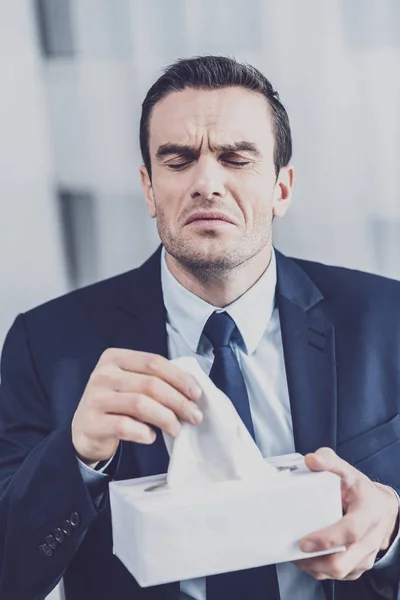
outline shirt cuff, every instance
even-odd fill
[[[384,556],[376,561],[372,569],[378,569],[388,567],[393,565],[397,560],[399,556],[400,550],[400,520],[399,518],[397,528],[397,533],[395,538],[391,545],[386,552]],[[399,513],[400,511],[400,497],[398,493],[392,488],[391,488],[397,498],[399,505]]]
[[[94,503],[95,503],[98,507],[102,499],[107,488],[107,484],[110,478],[110,476],[105,472],[111,463],[115,456],[115,453],[108,461],[99,468],[92,468],[87,465],[77,457],[79,468],[84,482]]]

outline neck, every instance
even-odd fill
[[[198,276],[183,265],[166,251],[166,259],[169,270],[179,283],[189,291],[213,306],[223,308],[229,305],[240,297],[250,289],[258,280],[268,268],[271,258],[272,246],[268,245],[260,252],[249,260],[230,271],[224,277],[210,278],[200,280]]]

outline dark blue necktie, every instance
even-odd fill
[[[214,384],[225,393],[232,402],[236,410],[252,436],[255,440],[254,432],[246,386],[236,357],[230,345],[231,340],[233,333],[237,330],[236,325],[232,318],[225,312],[220,313],[214,312],[208,320],[204,328],[204,333],[212,344],[215,357],[210,374],[210,377]]]
[[[214,312],[208,320],[204,328],[204,333],[212,344],[215,357],[210,374],[211,381],[229,397],[254,440],[254,432],[246,386],[238,361],[230,345],[233,333],[237,330],[235,323],[226,312]],[[248,598],[252,600],[280,600],[279,589],[275,565],[256,568],[233,572],[207,577],[207,600],[244,600]],[[241,541],[237,539],[238,547]]]

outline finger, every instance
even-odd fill
[[[181,424],[173,411],[167,407],[151,398],[142,394],[122,394],[120,393],[115,395],[115,400],[109,413],[128,416],[141,422],[150,424],[155,426],[175,437],[177,436],[181,428]]]
[[[194,377],[185,372],[163,356],[150,353],[121,349],[110,348],[104,352],[98,364],[111,363],[116,364],[122,370],[135,373],[140,373],[159,377],[190,399],[197,400],[201,395],[202,391],[198,383]]]
[[[359,578],[367,571],[371,570],[374,566],[376,558],[377,552],[375,549],[374,551],[370,553],[361,560],[354,569],[349,572],[343,579],[347,581],[355,580]]]
[[[348,548],[346,552],[342,554],[343,559],[346,558],[346,566],[348,566],[348,572],[349,574],[353,573],[352,577],[355,577],[354,571],[361,571],[363,572],[372,568],[377,554],[378,554],[381,536],[379,528],[375,526],[369,529],[367,533],[360,542],[352,545]],[[339,557],[338,564],[339,568],[344,564]]]
[[[316,557],[294,561],[294,564],[303,571],[307,573],[317,580],[323,580],[331,578],[329,574],[331,569],[330,560],[331,555],[325,556]]]
[[[377,552],[376,550],[366,553],[364,548],[358,544],[350,548],[345,552],[328,555],[295,561],[295,564],[301,569],[319,580],[329,579],[342,580],[353,580],[358,578],[366,571],[372,568],[374,564]]]
[[[359,576],[358,572],[364,572],[372,567],[379,548],[380,533],[378,527],[372,527],[360,541],[349,546],[345,552],[340,552],[328,555],[301,560],[298,566],[316,577],[316,574],[324,575],[324,578],[343,579],[348,577],[354,579]]]
[[[311,534],[307,536],[300,541],[300,548],[305,552],[314,552],[328,550],[342,546],[348,547],[363,540],[371,527],[371,520],[368,513],[361,509],[356,502],[341,519],[329,527]]]
[[[180,419],[197,425],[202,421],[203,415],[195,403],[166,382],[154,376],[150,376],[132,372],[120,371],[116,374],[114,369],[111,382],[111,376],[106,385],[104,379],[99,385],[101,391],[96,394],[96,399],[92,399],[97,408],[105,412],[125,414],[135,417],[135,403],[139,396],[146,396],[171,410]]]
[[[200,410],[194,402],[190,400],[184,395],[163,380],[157,377],[139,374],[129,374],[132,381],[135,380],[134,386],[139,393],[145,395],[173,411],[178,418],[196,425],[202,421],[203,416]]]
[[[152,444],[156,438],[156,433],[149,426],[127,416],[121,415],[107,415],[107,421],[104,427],[108,435],[111,435],[111,433],[121,440],[145,444]]]

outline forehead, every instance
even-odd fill
[[[149,126],[150,140],[150,150],[153,155],[159,145],[171,142],[183,144],[198,145],[206,138],[210,143],[232,143],[236,141],[251,141],[266,151],[273,145],[272,121],[267,101],[261,94],[237,87],[231,87],[214,90],[187,89],[169,94],[154,106]]]

